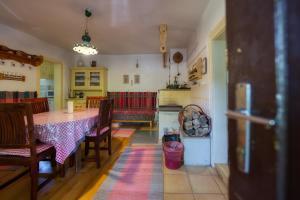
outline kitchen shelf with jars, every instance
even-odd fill
[[[74,103],[74,107],[77,108],[81,108],[85,107],[85,100],[87,96],[107,96],[107,68],[103,67],[74,67],[72,68],[71,69],[71,89],[69,93],[69,98],[66,100],[72,100]]]

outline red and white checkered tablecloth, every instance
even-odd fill
[[[80,141],[84,138],[86,134],[96,123],[99,110],[97,109],[88,109],[84,111],[76,112],[70,114],[63,111],[59,111],[47,112],[33,115],[34,119],[35,131],[39,140],[47,144],[51,144],[55,147],[56,151],[56,161],[61,164],[63,164],[67,157],[73,152]]]

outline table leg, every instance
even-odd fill
[[[65,170],[66,172],[65,164],[59,164],[59,169],[60,177],[65,177]]]
[[[75,162],[75,153],[74,153],[70,155],[69,158],[69,167],[73,167]]]

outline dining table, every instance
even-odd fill
[[[77,149],[79,144],[83,141],[86,135],[96,124],[99,112],[99,109],[85,109],[87,110],[76,111],[69,113],[65,110],[61,110],[55,111],[45,112],[33,115],[34,124],[34,128],[37,139],[44,143],[53,145],[56,151],[56,159],[57,163],[63,165],[68,157]]]

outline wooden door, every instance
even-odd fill
[[[229,135],[230,184],[229,191],[231,200],[276,200],[276,163],[277,159],[276,146],[276,131],[269,119],[274,119],[277,113],[276,104],[276,90],[274,32],[274,0],[227,0],[227,28],[229,83],[229,111],[228,115]],[[246,98],[249,104],[250,112],[242,112],[239,106],[241,101],[246,101]],[[269,127],[266,123],[270,123]]]

